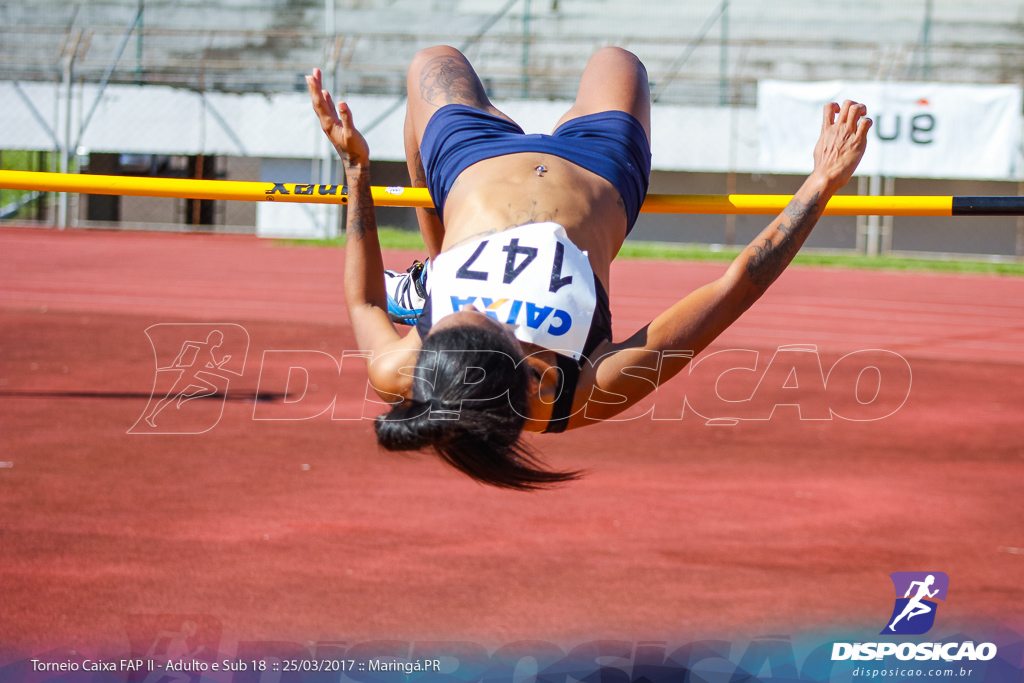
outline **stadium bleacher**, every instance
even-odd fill
[[[705,0],[700,2],[576,0],[335,0],[335,35],[327,35],[326,3],[315,0],[225,0],[215,3],[167,0],[109,0],[79,3],[50,0],[8,0],[0,8],[0,80],[49,80],[60,77],[62,62],[80,30],[75,75],[96,82],[107,69],[127,28],[141,11],[141,32],[133,31],[110,82],[158,84],[236,92],[278,92],[304,87],[299,77],[309,64],[336,60],[340,68],[339,85],[351,93],[400,94],[405,68],[415,51],[430,44],[469,45],[467,51],[495,98],[529,97],[571,100],[582,63],[597,47],[614,43],[635,51],[647,65],[660,102],[686,104],[754,104],[754,83],[763,78],[795,80],[923,80],[977,83],[1020,83],[1024,73],[1024,6],[1018,1],[909,0],[861,2],[811,3],[798,0]]]

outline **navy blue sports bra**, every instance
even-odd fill
[[[424,131],[420,147],[428,188],[442,222],[446,197],[459,174],[474,163],[503,155],[525,152],[540,152],[563,158],[608,180],[619,192],[624,202],[627,216],[627,234],[632,230],[648,190],[652,156],[645,130],[635,117],[623,111],[606,111],[575,118],[564,123],[552,134],[527,134],[515,123],[470,106],[453,104],[442,107],[432,115]]]

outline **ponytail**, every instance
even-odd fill
[[[527,412],[528,369],[524,360],[508,338],[499,330],[468,325],[451,327],[430,334],[424,341],[413,377],[413,397],[377,418],[375,424],[378,444],[387,451],[431,450],[445,462],[482,483],[514,490],[533,490],[579,478],[580,472],[549,471],[521,440]],[[468,368],[483,370],[485,381],[466,383]],[[504,393],[494,396],[496,387],[509,387]]]

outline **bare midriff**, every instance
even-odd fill
[[[463,170],[447,196],[444,213],[445,233],[442,251],[524,224],[551,221],[563,226],[570,240],[588,255],[591,266],[600,281],[608,290],[610,266],[626,235],[626,217],[619,193],[607,180],[566,160],[546,154],[528,152],[507,155],[481,161]]]

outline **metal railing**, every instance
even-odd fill
[[[583,0],[299,0],[223,0],[217,3],[188,4],[189,0],[115,0],[72,3],[49,0],[12,0],[0,6],[0,80],[59,84],[68,110],[62,120],[76,130],[51,130],[55,148],[64,147],[59,168],[72,168],[77,139],[98,99],[77,102],[72,116],[72,86],[104,83],[174,86],[199,91],[274,93],[305,89],[303,77],[314,64],[321,66],[335,92],[391,95],[401,107],[407,65],[418,49],[442,42],[465,50],[493,98],[573,99],[586,58],[600,46],[618,45],[634,51],[646,64],[654,98],[662,104],[754,107],[758,81],[767,77],[791,80],[927,80],[939,82],[1024,83],[1024,22],[1017,3],[1006,0],[867,0],[852,8],[811,4],[798,0],[776,0],[766,14],[763,4],[752,0],[650,1],[643,3]],[[883,253],[891,243],[891,223],[865,220],[857,225],[858,247],[879,243]],[[159,207],[161,224],[187,223],[202,207],[182,202]],[[46,197],[35,201],[37,215],[66,224],[76,209]],[[23,221],[34,202],[4,193],[3,203]],[[197,171],[182,157],[175,172],[194,178]],[[1017,254],[1024,254],[1024,225],[1018,225]],[[136,223],[126,205],[121,223]],[[54,112],[38,112],[45,120],[58,120]]]
[[[278,92],[305,88],[301,77],[313,65],[337,67],[336,87],[353,93],[402,95],[407,65],[417,50],[440,42],[464,47],[494,98],[572,99],[585,59],[598,47],[615,44],[635,51],[647,65],[655,98],[662,103],[753,106],[757,80],[767,78],[794,80],[929,80],[941,82],[1024,83],[1024,22],[1011,11],[989,19],[979,3],[977,18],[963,22],[950,2],[935,8],[933,1],[877,3],[874,23],[842,9],[807,17],[807,3],[784,0],[773,4],[773,17],[762,16],[761,5],[745,0],[717,0],[700,3],[631,3],[630,14],[647,13],[620,21],[588,19],[586,12],[615,2],[500,0],[473,3],[467,10],[439,17],[430,3],[327,0],[342,15],[330,30],[330,14],[322,3],[226,3],[224,8],[182,6],[176,13],[164,3],[9,3],[0,15],[0,80],[52,80],[60,78],[69,60],[75,81],[149,84],[237,92]]]

